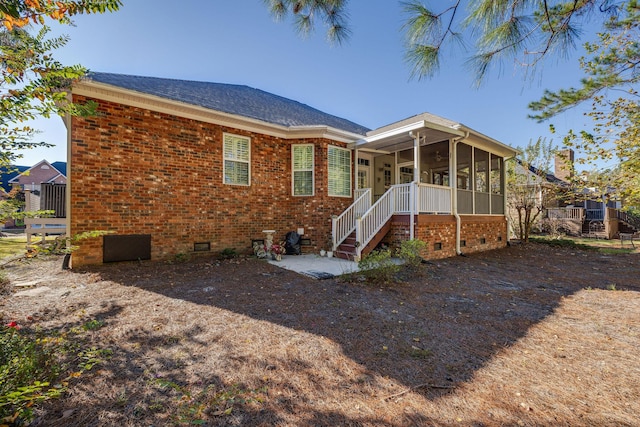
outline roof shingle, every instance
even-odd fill
[[[364,136],[369,129],[353,122],[321,111],[296,101],[243,85],[239,85],[170,79],[97,72],[91,72],[86,76],[93,81],[202,107],[217,111],[255,119],[274,124],[288,127],[303,126],[326,126]]]

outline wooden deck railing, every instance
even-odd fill
[[[573,219],[582,221],[584,218],[584,208],[566,207],[564,208],[547,208],[547,214],[548,218],[555,219]]]
[[[24,220],[26,227],[25,231],[27,239],[27,245],[31,244],[31,236],[39,234],[41,235],[42,242],[44,242],[47,234],[66,234],[66,218],[26,218]]]

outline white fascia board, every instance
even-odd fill
[[[81,81],[73,85],[72,94],[89,97],[172,115],[204,122],[267,135],[284,139],[317,138],[326,138],[346,143],[350,143],[362,138],[360,135],[326,126],[298,126],[290,127],[274,124],[243,116],[218,111],[182,102],[101,83],[90,81]]]
[[[305,138],[316,138],[320,137],[346,143],[353,143],[363,138],[362,135],[353,133],[328,126],[317,125],[315,126],[291,126],[286,129],[290,132],[288,138],[294,139]]]
[[[366,137],[361,139],[355,143],[357,147],[371,143],[400,135],[407,134],[413,131],[424,129],[430,129],[458,136],[464,136],[465,132],[461,130],[441,125],[424,120],[423,120],[408,124],[383,132]]]
[[[482,140],[482,148],[487,148],[487,151],[491,151],[495,154],[499,154],[505,158],[510,158],[515,156],[521,153],[520,151],[508,145],[465,126],[462,124],[460,129],[463,129],[468,132],[472,135]]]

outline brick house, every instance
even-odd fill
[[[299,231],[303,236],[305,253],[330,248],[345,257],[358,258],[383,240],[392,245],[414,236],[429,243],[425,257],[436,258],[506,246],[505,189],[504,160],[515,155],[515,150],[466,126],[426,113],[374,130],[291,100],[245,86],[100,73],[93,73],[75,84],[71,90],[73,102],[96,101],[99,114],[89,118],[73,117],[68,119],[68,228],[72,235],[90,230],[109,230],[111,235],[83,241],[73,256],[74,266],[129,259],[171,259],[177,255],[202,251],[216,253],[227,248],[249,253],[252,240],[264,238],[263,230],[276,230],[275,239],[280,241],[288,231]]]

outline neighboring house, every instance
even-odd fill
[[[20,174],[28,170],[30,168],[27,166],[11,166],[9,167],[0,167],[0,177],[2,184],[1,183],[3,194],[8,194],[14,187],[8,182]]]
[[[29,211],[44,210],[52,210],[56,211],[56,216],[60,217],[64,217],[65,204],[65,189],[67,181],[66,174],[66,162],[58,162],[50,163],[46,160],[42,160],[33,166],[21,171],[7,181],[10,186],[14,188],[18,188],[25,193],[25,210]]]
[[[32,192],[40,191],[42,184],[50,183],[53,184],[66,184],[67,180],[65,175],[66,171],[66,162],[55,162],[52,164],[46,160],[42,160],[33,166],[21,171],[7,181],[13,187],[18,186],[23,190],[28,190]]]
[[[516,159],[516,173],[526,177],[532,196],[545,211],[540,218],[540,227],[547,229],[559,229],[570,235],[605,238],[615,238],[620,233],[637,233],[640,225],[635,218],[630,217],[621,210],[622,206],[621,202],[615,199],[615,189],[609,187],[606,192],[600,193],[594,188],[584,188],[578,191],[572,188],[570,171],[573,169],[564,165],[575,162],[573,150],[565,150],[557,154],[554,161],[554,173],[541,171],[532,166],[527,168]]]
[[[102,229],[113,234],[83,241],[73,256],[73,265],[140,259],[170,259],[182,254],[209,250],[215,253],[228,248],[249,253],[252,241],[265,238],[265,231],[275,230],[275,240],[282,240],[289,230],[303,234],[304,252],[333,248],[339,256],[357,259],[383,241],[393,246],[412,237],[428,242],[424,257],[435,258],[502,247],[507,243],[504,160],[517,154],[514,149],[461,124],[426,113],[373,130],[282,97],[245,86],[100,73],[92,73],[72,87],[73,102],[96,101],[99,113],[92,117],[72,117],[66,122],[69,132],[69,169],[68,226],[71,235]]]

